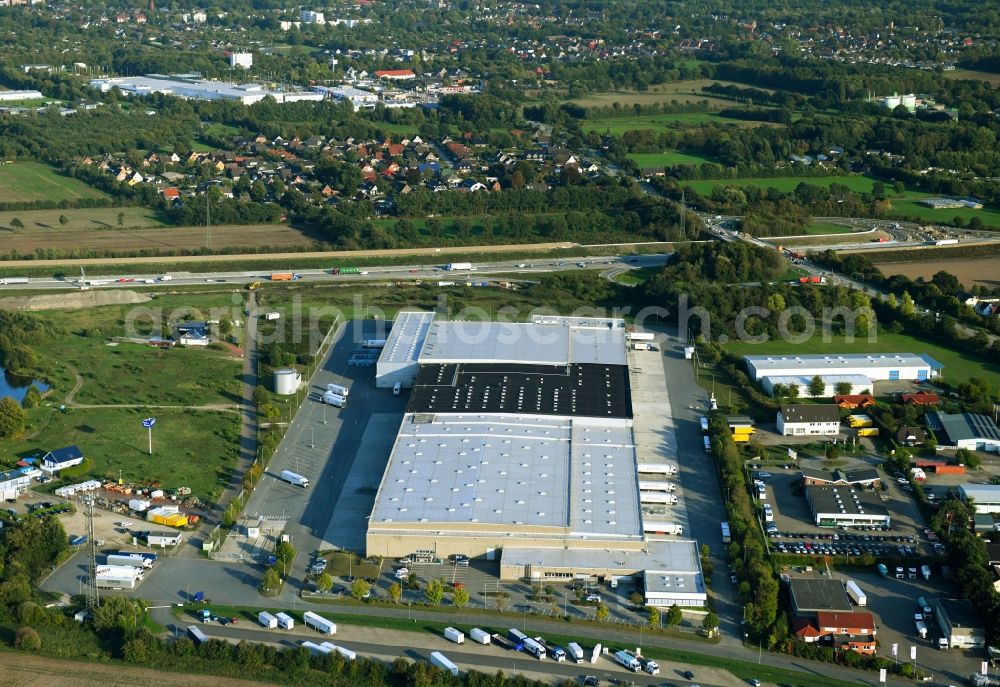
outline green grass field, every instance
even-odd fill
[[[8,164],[0,165],[0,202],[20,203],[38,201],[73,201],[83,199],[108,197],[104,193],[85,184],[78,180],[59,174],[49,166],[40,163],[28,161],[16,161]]]
[[[609,106],[616,102],[624,106],[636,104],[669,103],[673,102],[684,103],[707,102],[710,106],[730,107],[734,105],[735,101],[710,95],[702,91],[702,87],[712,84],[746,86],[734,82],[709,79],[696,79],[698,80],[680,81],[654,85],[642,92],[632,91],[597,92],[571,99],[572,103],[585,107]]]
[[[630,154],[629,158],[633,160],[639,165],[640,169],[661,169],[683,164],[699,165],[705,162],[712,162],[710,158],[704,156],[688,154],[678,151],[669,151],[661,153],[640,153]]]
[[[118,228],[118,213],[124,214],[121,226],[125,228],[163,226],[166,222],[160,211],[142,207],[103,207],[99,208],[79,208],[19,211],[0,211],[0,232],[10,227],[11,220],[18,218],[25,227],[17,232],[22,235],[29,234],[34,230],[44,230],[46,233],[54,229],[65,229],[69,230]],[[64,226],[59,221],[60,216],[65,216],[68,221]]]
[[[867,337],[858,337],[852,342],[848,342],[842,337],[833,337],[830,342],[823,342],[819,330],[812,339],[805,343],[797,344],[781,340],[770,341],[758,344],[735,341],[726,344],[726,349],[739,355],[786,354],[891,353],[926,353],[943,365],[943,379],[954,386],[972,377],[989,380],[995,389],[1000,385],[1000,365],[985,362],[967,355],[903,334],[879,333],[875,342],[869,342]]]
[[[628,131],[653,130],[657,131],[673,128],[678,124],[689,125],[702,125],[708,123],[734,123],[738,120],[730,120],[708,112],[702,113],[689,113],[667,114],[650,116],[616,117],[583,120],[580,127],[587,132],[595,131],[600,134],[609,133],[620,136]]]
[[[0,449],[5,457],[33,455],[72,444],[79,446],[86,459],[93,461],[92,477],[117,479],[121,470],[122,478],[128,481],[157,480],[165,487],[188,486],[198,497],[213,500],[221,493],[220,479],[226,479],[235,465],[239,443],[239,416],[235,413],[203,412],[178,409],[68,409],[63,413],[53,406],[32,411],[31,417],[41,428],[32,439],[0,442]],[[141,420],[152,415],[157,419],[153,437],[153,455],[149,457],[147,431],[141,426]]]
[[[65,311],[47,311],[40,315],[58,327],[63,333],[36,347],[46,377],[54,383],[53,400],[62,400],[72,387],[74,379],[71,369],[76,369],[84,379],[75,401],[84,404],[131,404],[186,405],[230,404],[237,402],[242,361],[226,351],[180,347],[170,350],[155,349],[141,344],[123,343],[108,346],[110,337],[127,335],[126,323],[134,320],[137,328],[149,325],[149,315],[158,315],[164,321],[174,321],[189,312],[194,318],[217,319],[223,317],[242,319],[241,301],[233,302],[234,294],[221,292],[210,294],[188,293],[158,296],[155,300],[139,305],[117,305]]]
[[[240,130],[238,127],[219,123],[211,123],[206,126],[205,131],[206,135],[225,137],[231,137],[239,134]]]
[[[871,192],[874,180],[868,177],[860,176],[826,176],[822,177],[784,177],[762,178],[745,178],[710,180],[700,180],[683,183],[702,195],[709,195],[717,185],[736,186],[756,186],[764,189],[773,188],[786,193],[792,192],[801,183],[805,183],[818,186],[827,186],[836,183],[846,186],[852,191],[858,193]]]
[[[931,194],[918,191],[905,191],[901,194],[893,194],[891,186],[887,186],[887,194],[893,208],[887,213],[892,216],[914,216],[930,221],[950,224],[955,217],[960,217],[966,222],[975,217],[979,218],[985,227],[1000,228],[1000,210],[987,207],[977,210],[969,208],[947,209],[936,210],[920,204],[920,200],[943,197],[938,194]],[[747,186],[757,186],[764,189],[773,188],[786,193],[792,192],[801,183],[828,186],[833,183],[845,185],[854,193],[870,193],[875,182],[873,178],[862,176],[827,176],[823,177],[795,177],[749,178],[692,181],[683,183],[703,195],[709,195],[716,185]]]

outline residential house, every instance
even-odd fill
[[[870,394],[850,394],[846,395],[834,395],[833,399],[835,404],[840,408],[850,410],[869,407],[875,403],[875,398]]]
[[[41,468],[45,471],[50,472],[54,472],[83,463],[84,457],[80,449],[75,445],[71,445],[56,450],[50,451],[43,456]]]
[[[938,395],[933,393],[919,392],[913,393],[902,394],[900,398],[904,404],[908,404],[926,406],[937,405],[940,403],[940,399]]]
[[[895,436],[897,443],[902,446],[912,447],[923,444],[926,440],[927,434],[924,428],[912,426],[905,426],[898,429]]]

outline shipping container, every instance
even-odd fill
[[[275,616],[265,611],[258,612],[258,622],[263,626],[269,629],[275,629],[278,625],[278,621]]]
[[[356,658],[356,653],[344,647],[328,642],[324,642],[320,645],[338,654],[347,661],[354,661]]]
[[[295,623],[294,619],[290,616],[282,612],[275,614],[278,624],[280,628],[289,630],[294,628]]]
[[[314,643],[310,641],[304,641],[299,645],[309,650],[309,651],[312,656],[325,655],[332,653],[333,649],[329,646]]]
[[[314,629],[324,634],[335,634],[337,630],[336,623],[326,619],[311,611],[306,611],[303,615],[303,620],[305,625]]]
[[[863,607],[867,605],[867,596],[854,581],[849,581],[845,583],[845,588],[849,596],[857,606]]]
[[[491,644],[491,635],[478,627],[470,629],[469,636],[472,641],[482,644]]]
[[[441,653],[436,651],[431,653],[430,658],[431,663],[454,676],[459,676],[459,671],[457,666]]]
[[[463,644],[465,638],[462,632],[453,627],[446,627],[443,634],[445,638],[457,644]]]

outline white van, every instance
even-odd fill
[[[401,392],[401,381],[396,381],[393,387],[393,392],[395,396],[399,396]]]

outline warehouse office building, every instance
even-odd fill
[[[22,470],[13,470],[6,472],[0,472],[0,499],[8,500],[17,498],[28,490],[30,485],[31,477]]]
[[[840,431],[840,420],[839,407],[832,404],[788,404],[780,406],[777,415],[777,432],[783,436],[830,435],[838,435]]]
[[[937,411],[929,411],[925,416],[929,427],[937,433],[939,440],[938,447],[996,452],[1000,452],[1000,430],[990,417],[981,414],[969,413],[948,414]]]
[[[1000,485],[972,484],[960,484],[959,491],[964,501],[972,501],[976,514],[996,514],[1000,513]]]
[[[825,383],[823,396],[833,396],[838,382],[850,383],[853,392],[874,391],[874,383],[881,381],[912,380],[929,380],[939,376],[943,366],[926,354],[896,353],[892,354],[848,354],[758,355],[744,356],[748,371],[754,380],[760,382],[765,391],[772,394],[775,385],[796,386],[801,396],[809,396],[808,387],[813,377],[819,376]]]
[[[872,492],[841,486],[805,486],[806,498],[810,506],[815,524],[820,527],[862,526],[891,527],[891,518],[888,510],[879,497]]]
[[[412,378],[410,398],[375,499],[366,534],[366,553],[383,557],[402,557],[418,551],[430,551],[436,559],[459,554],[499,561],[505,579],[551,579],[659,574],[659,598],[687,606],[703,606],[707,598],[695,543],[646,534],[638,486],[638,468],[624,323],[620,319],[537,317],[528,323],[454,322],[441,320],[428,313],[406,313],[395,322],[377,367],[378,386],[387,387]]]

